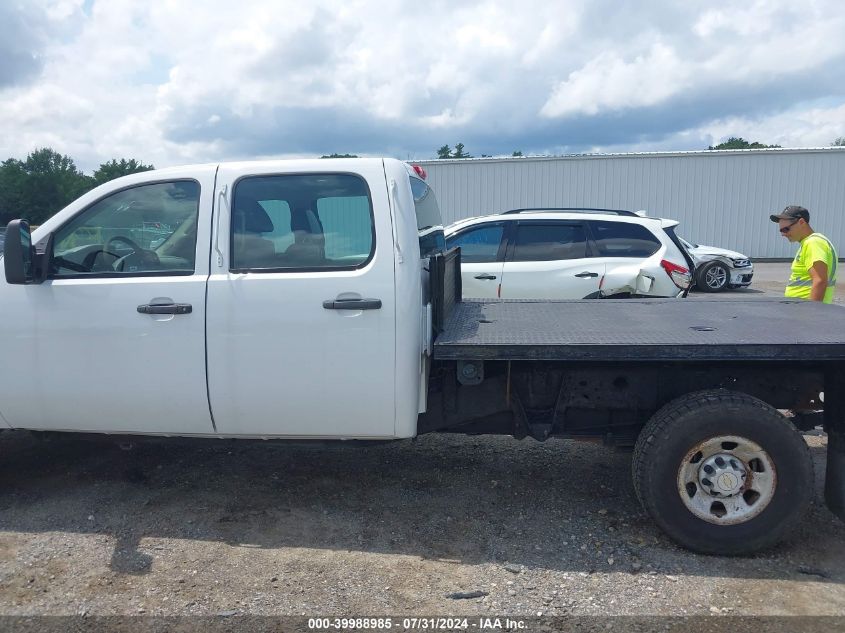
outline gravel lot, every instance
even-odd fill
[[[640,512],[630,481],[630,455],[591,444],[560,440],[543,443],[499,437],[434,436],[370,447],[311,447],[221,441],[144,443],[127,452],[106,439],[87,441],[72,438],[43,442],[24,432],[0,433],[0,612],[4,615],[49,614],[127,615],[148,614],[358,615],[397,614],[425,616],[454,614],[543,615],[711,615],[845,615],[845,527],[821,504],[825,437],[807,436],[816,461],[816,504],[793,539],[765,555],[733,559],[699,556],[676,547]]]
[[[845,614],[845,526],[818,503],[791,542],[756,558],[730,559],[694,555],[673,545],[639,510],[629,478],[630,455],[594,445],[558,440],[541,443],[498,437],[427,436],[417,440],[363,448],[274,447],[221,441],[145,444],[128,453],[105,441],[38,441],[25,433],[4,433],[0,438],[4,459],[0,468],[0,603],[4,614],[359,614],[729,614]],[[824,437],[809,437],[817,463],[817,498],[821,493]],[[472,599],[450,599],[449,594],[481,591],[487,595]]]

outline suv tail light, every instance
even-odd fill
[[[678,288],[683,290],[689,288],[691,284],[691,275],[688,269],[673,263],[666,260],[662,260],[661,265],[673,282]]]

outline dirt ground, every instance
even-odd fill
[[[630,455],[595,445],[558,440],[541,443],[498,437],[434,436],[370,447],[312,447],[211,441],[146,443],[126,452],[107,440],[83,441],[67,438],[43,443],[24,432],[5,432],[0,441],[0,614],[115,615],[353,615],[400,614],[424,616],[456,614],[571,615],[709,614],[845,615],[845,527],[821,503],[825,437],[807,437],[816,460],[817,502],[791,541],[754,558],[705,557],[678,548],[659,531],[637,505],[630,480]]]

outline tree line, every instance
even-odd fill
[[[465,151],[465,144],[458,142],[455,145],[453,150],[448,144],[442,146],[436,151],[438,159],[451,159],[472,158],[474,156]],[[513,157],[523,157],[523,151],[515,150],[512,154]],[[483,158],[492,156],[485,154],[481,154],[482,159]]]
[[[13,219],[24,218],[32,224],[40,224],[62,208],[83,194],[99,185],[121,176],[154,169],[153,165],[145,164],[135,159],[113,159],[103,163],[89,175],[82,172],[71,157],[59,153],[50,148],[40,148],[32,152],[23,160],[10,158],[0,163],[0,227]]]

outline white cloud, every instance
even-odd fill
[[[772,116],[755,119],[736,117],[713,121],[699,128],[698,132],[705,138],[711,139],[709,144],[717,144],[732,136],[739,136],[750,141],[757,140],[766,144],[776,144],[785,147],[814,147],[829,146],[836,138],[845,137],[845,104],[834,107],[812,107],[780,113]]]
[[[727,85],[759,85],[800,72],[815,73],[826,63],[845,56],[845,4],[819,1],[799,5],[776,0],[758,1],[754,3],[735,3],[690,16],[690,24],[679,23],[676,30],[662,35],[667,39],[651,42],[644,51],[643,32],[635,35],[629,44],[630,52],[625,56],[626,45],[618,42],[603,50],[557,84],[540,111],[541,115],[549,117],[566,117],[657,105],[690,91],[724,90]]]
[[[540,113],[547,117],[560,117],[576,114],[594,115],[601,111],[647,106],[659,103],[687,88],[689,69],[679,58],[672,48],[659,43],[652,46],[647,55],[638,56],[630,61],[623,60],[616,52],[602,53],[580,69],[570,74],[567,80],[558,85],[547,102],[542,106]]]
[[[47,16],[50,20],[59,21],[66,20],[78,14],[83,5],[83,0],[48,0],[45,4],[45,11]]]
[[[779,8],[778,3],[757,0],[752,3],[728,4],[721,7],[707,10],[697,19],[693,28],[694,32],[703,39],[723,31],[745,37],[763,35],[775,26],[775,17]]]
[[[0,43],[0,158],[25,155],[37,146],[48,145],[73,156],[87,170],[112,157],[133,157],[159,165],[275,154],[362,151],[357,144],[379,151],[428,156],[442,144],[475,138],[474,153],[565,147],[576,150],[607,144],[598,137],[614,124],[621,144],[647,148],[674,139],[684,143],[743,122],[774,120],[799,143],[836,127],[833,119],[817,123],[826,131],[811,132],[815,115],[794,108],[800,102],[827,96],[844,101],[845,7],[835,0],[811,0],[800,5],[780,0],[753,3],[653,0],[628,7],[613,0],[473,0],[459,3],[358,0],[278,1],[137,2],[133,0],[96,0],[86,15],[79,0],[39,0],[16,9],[0,8],[0,19],[15,10],[5,24],[26,23],[32,48]],[[764,105],[736,99],[748,87],[771,101]],[[639,134],[642,112],[660,120]],[[802,83],[793,95],[789,90],[798,77]],[[4,84],[2,69],[15,69]],[[590,129],[589,119],[603,122]]]
[[[756,117],[729,117],[712,120],[698,126],[678,131],[646,144],[604,144],[591,146],[588,151],[603,153],[647,150],[652,151],[667,151],[692,148],[702,149],[723,142],[731,137],[740,137],[750,142],[779,145],[783,147],[828,147],[836,138],[845,137],[845,104],[835,106],[803,105],[772,115]]]
[[[760,82],[769,80],[774,76],[813,70],[845,53],[845,41],[842,36],[845,31],[845,10],[822,12],[812,3],[787,7],[776,13],[768,3],[756,3],[753,12],[748,8],[723,16],[726,23],[721,31],[722,38],[715,38],[711,32],[705,39],[713,49],[708,57],[699,61],[699,71],[710,81],[720,80]]]

